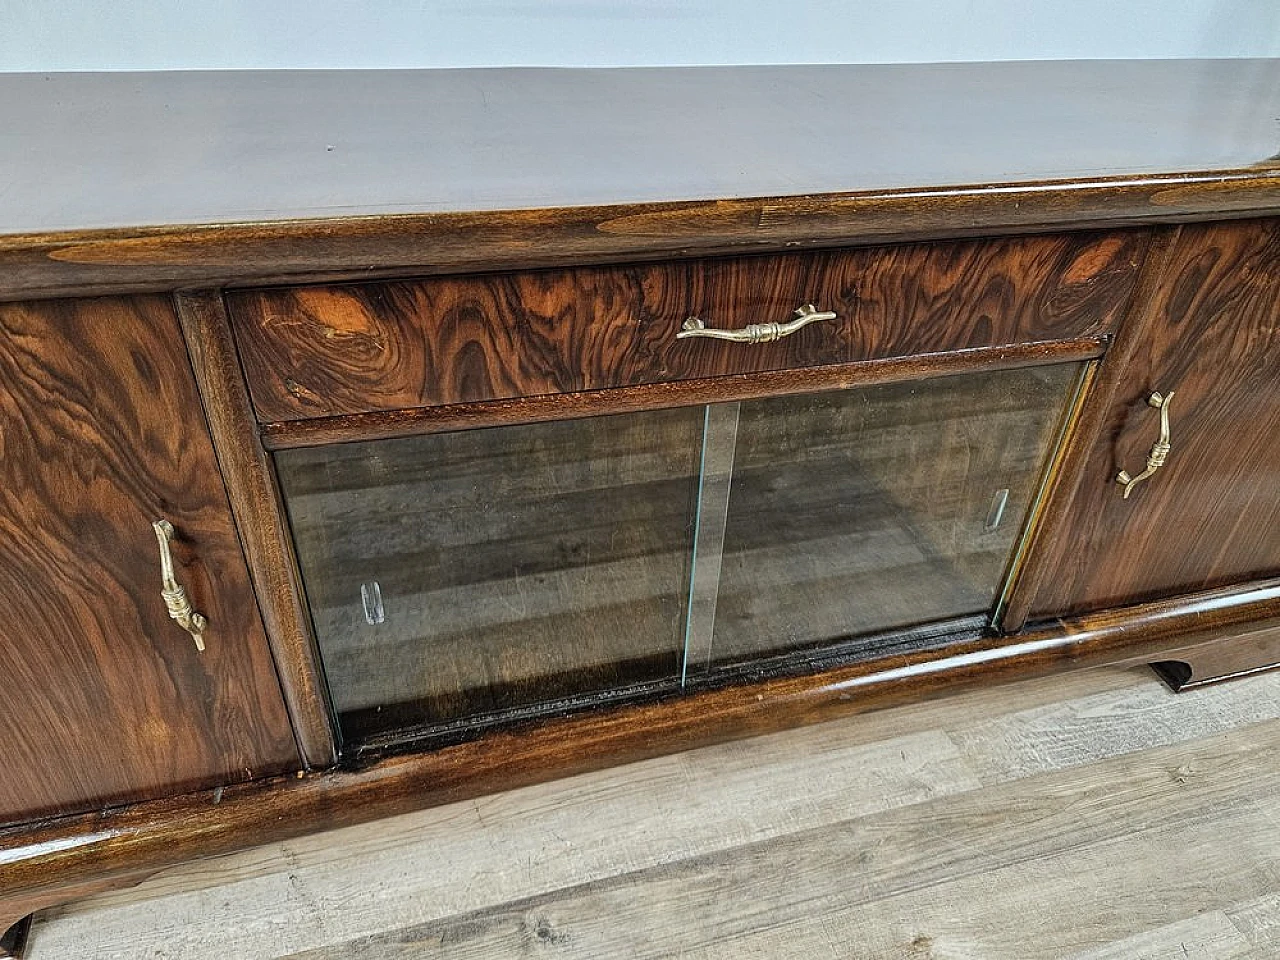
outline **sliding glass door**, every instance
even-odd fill
[[[944,378],[734,404],[708,417],[704,481],[691,608],[703,615],[691,617],[686,675],[715,666],[992,611],[1058,431],[1060,416],[1080,373],[1073,364]]]
[[[356,741],[413,728],[444,731],[699,683],[720,668],[965,616],[991,614],[1081,371],[1076,364],[949,377],[815,394],[282,451],[277,464],[326,674],[345,738]]]

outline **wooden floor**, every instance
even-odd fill
[[[129,890],[53,912],[36,922],[30,956],[35,960],[170,958],[484,958],[870,958],[996,960],[1280,957],[1280,672],[1172,696],[1144,670],[1105,670],[1003,687],[651,761],[187,866]]]

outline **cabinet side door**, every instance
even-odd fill
[[[1150,301],[1146,340],[1133,351],[1080,483],[1066,509],[1065,534],[1045,545],[1047,571],[1033,605],[1033,618],[1078,613],[1258,579],[1280,573],[1280,220],[1260,220],[1183,228]],[[1161,413],[1169,414],[1168,450],[1153,474],[1133,485],[1128,497],[1116,477],[1123,471],[1136,478],[1162,453],[1152,449],[1161,439]],[[1169,399],[1166,411],[1151,404],[1153,393]]]
[[[0,712],[0,822],[19,822],[278,773],[300,764],[187,356],[168,298],[142,297],[0,305],[0,684],[6,705]],[[163,519],[172,524],[174,575],[194,609],[207,618],[201,653],[191,635],[171,619],[161,594],[160,544],[152,522]]]

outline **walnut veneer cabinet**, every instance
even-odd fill
[[[0,683],[0,930],[43,907],[141,878],[178,862],[602,766],[1010,678],[1110,663],[1153,663],[1175,690],[1268,668],[1280,662],[1280,169],[1280,62],[1244,60],[852,67],[2,76],[0,87]]]

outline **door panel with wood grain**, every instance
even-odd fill
[[[1033,604],[1033,616],[1052,616],[1100,609],[1266,577],[1280,572],[1280,219],[1183,227],[1149,306],[1146,342],[1132,357],[1081,481],[1066,509],[1065,536],[1042,546],[1047,571]],[[1157,392],[1169,399],[1169,447],[1165,461],[1152,476],[1134,486],[1127,498],[1116,478],[1121,469],[1135,477],[1143,471],[1160,434],[1160,411],[1147,402]]]
[[[296,769],[298,757],[184,346],[168,298],[142,297],[0,305],[0,682],[0,823],[50,816]],[[169,616],[162,596],[159,545],[151,523],[163,517],[173,525],[175,574],[196,610],[207,616],[203,652]]]

